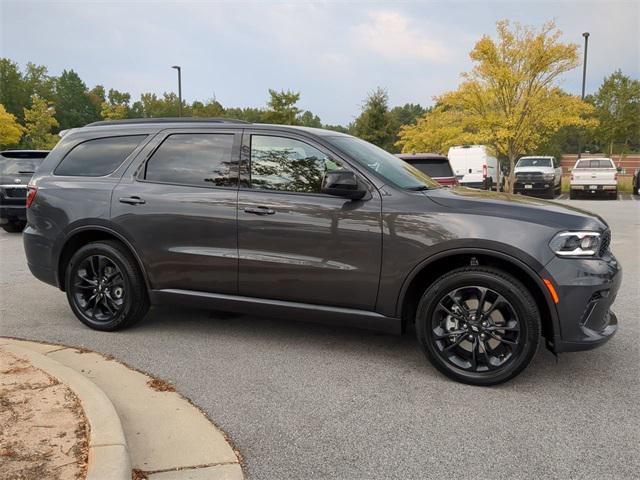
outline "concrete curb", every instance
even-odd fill
[[[81,403],[90,426],[88,470],[86,480],[130,480],[132,472],[130,459],[124,432],[118,415],[111,401],[101,389],[83,375],[47,356],[30,349],[16,344],[16,340],[9,342],[0,342],[8,351],[19,357],[26,358],[36,367],[44,371],[69,387],[76,395]]]

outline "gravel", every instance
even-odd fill
[[[249,479],[394,478],[633,478],[640,472],[639,347],[640,259],[640,203],[630,198],[623,201],[561,201],[597,212],[609,222],[613,231],[613,250],[624,267],[624,281],[615,306],[621,328],[613,341],[594,351],[553,356],[542,347],[528,369],[509,384],[491,388],[470,387],[449,381],[427,363],[412,336],[398,337],[363,331],[248,316],[229,318],[203,311],[173,308],[156,308],[135,328],[116,333],[97,333],[83,326],[70,312],[64,294],[32,277],[27,270],[20,235],[0,233],[0,334],[67,344],[113,355],[132,366],[169,381],[210,415],[229,435],[244,456]]]

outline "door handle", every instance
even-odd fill
[[[144,200],[137,196],[131,196],[129,197],[123,197],[119,198],[119,202],[132,205],[145,204],[145,200]]]
[[[244,212],[253,214],[262,215],[272,215],[276,213],[275,210],[269,208],[264,206],[261,206],[257,207],[245,207]]]

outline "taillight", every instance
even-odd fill
[[[572,173],[570,176],[570,180],[573,181],[574,180],[574,176]]]
[[[36,196],[37,192],[37,187],[33,186],[28,186],[28,189],[26,201],[26,208],[29,208],[33,202]]]
[[[614,173],[614,180],[617,181],[618,179],[618,173],[616,173],[618,172]]]
[[[483,166],[483,178],[487,178],[488,174],[487,166],[485,163]]]

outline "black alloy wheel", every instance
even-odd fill
[[[103,241],[86,244],[74,254],[66,269],[65,284],[68,301],[75,315],[86,325],[96,330],[111,331],[121,329],[133,324],[145,316],[149,308],[149,302],[145,282],[136,261],[124,245],[116,241]]]
[[[495,267],[462,267],[444,275],[427,289],[419,303],[416,319],[416,330],[418,339],[431,363],[447,376],[461,382],[476,385],[494,385],[511,379],[523,370],[530,362],[538,347],[540,331],[540,320],[536,302],[526,287],[514,277]]]
[[[94,322],[105,323],[110,322],[119,315],[125,303],[126,287],[123,275],[118,266],[110,259],[102,255],[92,255],[84,258],[75,271],[74,282],[70,287],[76,304],[85,316]]]

